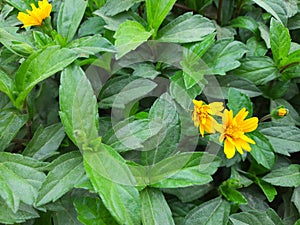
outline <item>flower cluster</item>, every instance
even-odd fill
[[[195,126],[199,127],[200,133],[203,137],[205,132],[212,134],[212,133],[219,132],[221,137],[219,139],[220,143],[224,143],[224,153],[228,159],[232,158],[235,154],[236,149],[242,155],[244,150],[249,152],[251,148],[249,144],[255,144],[255,141],[245,135],[245,133],[252,132],[257,128],[258,124],[258,117],[253,117],[246,119],[248,113],[244,107],[234,116],[232,110],[224,109],[223,102],[215,102],[208,104],[206,104],[202,101],[193,100],[194,108],[192,116]],[[222,123],[218,123],[216,119],[212,116],[220,116],[222,119]]]

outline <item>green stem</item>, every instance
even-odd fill
[[[287,68],[298,65],[300,63],[298,62],[294,62],[290,63],[284,66],[280,69],[280,73],[283,73]]]
[[[223,0],[219,0],[218,6],[217,17],[217,22],[220,26],[221,24],[221,23],[222,17],[221,19],[222,15],[222,10]]]

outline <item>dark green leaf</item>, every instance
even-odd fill
[[[59,34],[66,38],[67,42],[71,41],[73,38],[77,30],[84,15],[85,10],[88,3],[88,1],[82,0],[66,0],[61,3],[61,6],[58,13],[57,24],[57,30]]]
[[[125,55],[127,53],[135,49],[144,42],[148,40],[148,38],[152,35],[152,31],[148,32],[141,24],[136,21],[130,21],[128,20],[126,21],[120,25],[118,29],[114,35],[115,40],[116,38],[115,45],[117,50],[116,59],[118,59]]]
[[[28,119],[27,115],[22,114],[15,110],[4,110],[0,112],[0,151],[2,151],[8,146],[11,141],[16,135],[20,129],[24,126]]]
[[[34,134],[34,135],[31,140],[27,145],[23,152],[23,155],[32,157],[33,158],[39,160],[44,160],[50,157],[55,154],[57,154],[56,150],[58,149],[65,135],[64,129],[60,123],[46,127],[46,128],[39,127],[37,131]]]
[[[233,202],[237,204],[247,204],[247,199],[238,191],[233,188],[230,187],[226,185],[221,185],[219,189],[219,190],[224,197],[229,201]]]
[[[254,140],[256,144],[252,144],[250,153],[257,162],[259,164],[263,166],[268,169],[271,169],[274,164],[275,160],[274,150],[273,150],[272,146],[268,140],[264,135],[257,131],[252,132],[247,135]]]
[[[156,189],[146,188],[141,193],[141,199],[142,219],[143,225],[155,225],[159,224],[170,225],[175,225],[173,220],[171,211],[165,199],[164,195],[160,191]]]
[[[252,103],[250,99],[247,95],[242,93],[238,90],[234,88],[229,88],[228,95],[228,102],[227,106],[232,110],[234,115],[236,115],[242,108],[246,108],[246,109],[249,113],[247,117],[251,117],[252,115],[253,110],[252,107]]]
[[[266,196],[269,202],[272,202],[277,194],[277,192],[275,188],[275,187],[259,178],[256,178],[256,182],[258,185],[262,190]]]
[[[31,11],[31,7],[30,5],[31,3],[35,3],[35,1],[33,0],[6,0],[6,2],[12,5],[16,8],[21,11],[24,11],[25,13],[26,9],[30,9]]]
[[[100,199],[96,197],[82,196],[83,197],[79,197],[75,198],[74,203],[76,210],[78,214],[78,220],[84,224],[85,225],[118,225],[118,224],[112,217],[108,211],[105,207]]]
[[[91,140],[98,137],[98,114],[96,98],[91,85],[85,74],[80,67],[76,66],[70,66],[65,69],[62,73],[61,78],[61,83],[59,96],[60,108],[60,116],[66,132],[70,139],[75,143],[77,142],[75,135],[74,137],[74,132],[77,131],[83,132],[86,137]]]
[[[292,201],[295,205],[299,213],[300,213],[300,186],[299,186],[295,188],[292,196],[292,200],[291,198]]]
[[[12,92],[13,89],[14,91],[14,84],[12,79],[5,73],[1,70],[0,71],[0,91],[4,92],[13,102],[14,98]]]
[[[165,26],[158,32],[157,36],[157,40],[162,42],[185,43],[194,42],[203,40],[203,37],[214,32],[215,28],[214,24],[208,19],[199,15],[194,15],[191,13],[187,13],[178,17],[174,20]]]
[[[60,198],[63,195],[74,187],[82,178],[85,172],[83,167],[82,158],[81,154],[77,151],[78,152],[71,152],[66,154],[62,156],[64,159],[63,163],[59,158],[53,161],[53,163],[55,166],[47,175],[46,179],[41,187],[36,201],[36,205],[39,206],[43,205],[52,201],[53,202]],[[60,163],[55,162],[59,161]]]
[[[101,7],[100,12],[101,12],[107,16],[113,16],[121,12],[126,11],[128,11],[134,4],[144,1],[142,0],[125,0],[121,1],[117,0],[107,0],[105,4]]]
[[[235,28],[242,28],[247,29],[254,33],[257,36],[259,36],[258,23],[252,17],[246,16],[241,16],[236,18],[231,21],[230,26],[234,27]]]
[[[203,203],[199,206],[190,211],[185,218],[184,223],[186,225],[204,225],[208,224],[215,225],[215,224],[222,225],[227,225],[228,221],[228,217],[230,212],[230,204],[226,201],[221,198],[217,198],[213,199]]]
[[[273,170],[268,174],[262,178],[265,181],[273,185],[285,187],[296,187],[300,185],[300,165],[295,164],[291,164],[290,166],[277,169]]]
[[[267,52],[268,50],[264,42],[260,41],[259,41],[254,37],[252,37],[247,40],[246,44],[248,48],[247,57],[252,56],[264,56]]]

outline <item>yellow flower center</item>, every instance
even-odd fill
[[[286,115],[287,113],[287,109],[283,108],[279,108],[281,109],[278,109],[278,116],[282,117]]]
[[[241,137],[244,133],[240,127],[236,125],[234,125],[232,124],[228,126],[225,131],[225,137],[229,137],[228,136],[232,138],[232,139],[236,139],[241,138]]]

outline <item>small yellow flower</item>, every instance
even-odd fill
[[[249,152],[251,148],[249,144],[255,144],[255,141],[245,135],[245,133],[254,131],[258,125],[258,117],[252,117],[245,120],[248,113],[245,108],[244,108],[239,111],[235,117],[233,117],[233,110],[228,111],[226,108],[222,117],[222,125],[217,127],[217,131],[221,133],[219,140],[221,144],[224,140],[224,153],[228,159],[232,158],[235,154],[235,149],[241,154],[243,154],[243,149]]]
[[[202,101],[193,100],[194,105],[194,109],[192,115],[192,120],[194,121],[194,125],[199,128],[200,133],[203,138],[204,136],[204,132],[211,133],[215,133],[216,129],[214,128],[219,125],[218,124],[216,120],[211,116],[213,115],[222,116],[222,112],[220,111],[223,111],[224,107],[222,102],[215,102],[208,104],[206,104]]]
[[[283,117],[287,115],[288,114],[288,110],[285,108],[279,108],[278,111],[278,115],[279,117]]]
[[[31,11],[27,9],[27,14],[23,12],[19,12],[17,17],[24,25],[21,27],[36,26],[41,26],[42,23],[45,18],[49,17],[52,9],[52,5],[47,2],[49,1],[45,0],[41,0],[43,1],[38,1],[38,8],[32,3],[31,5],[32,11]]]

